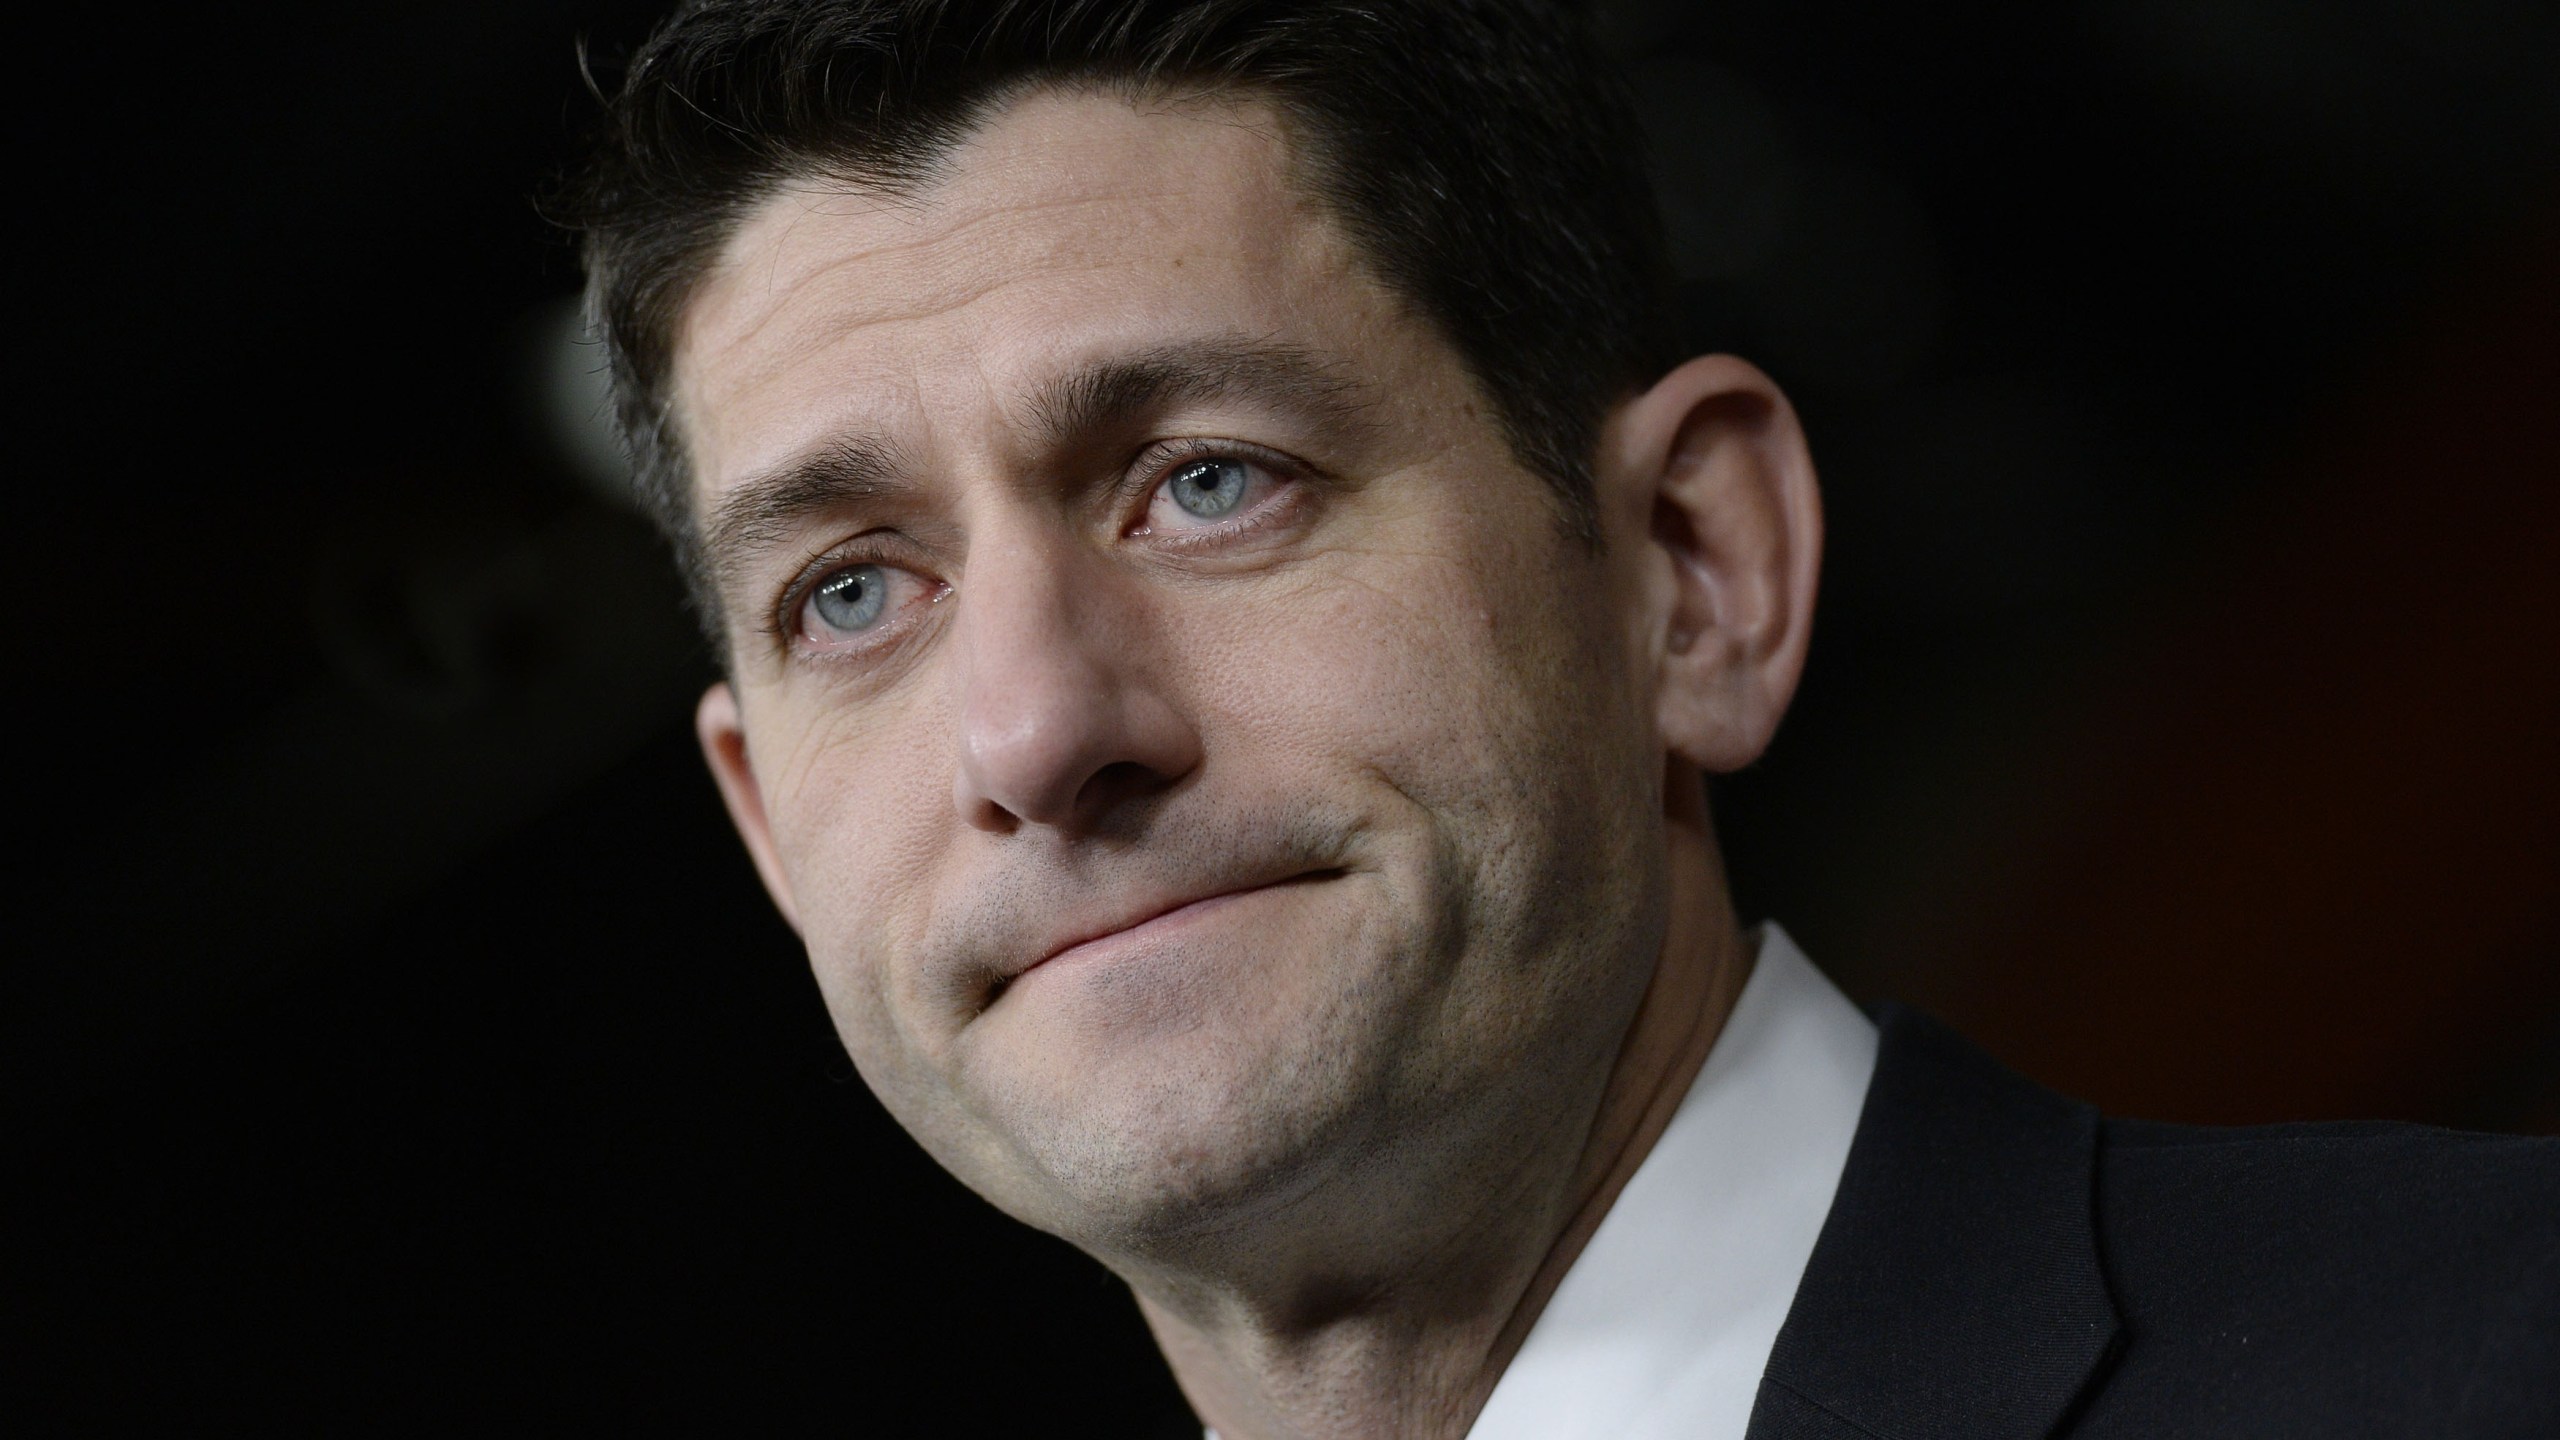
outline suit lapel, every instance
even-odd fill
[[[2103,1362],[2118,1328],[2098,1261],[2092,1209],[2097,1114],[2016,1077],[1928,1018],[1896,1006],[1883,1010],[1877,1067],[1839,1190],[1764,1374],[1746,1440],[1908,1440],[1955,1435],[1974,1440],[2037,1440],[2052,1433]]]

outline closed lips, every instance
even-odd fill
[[[1124,918],[1102,926],[1078,929],[1050,948],[1015,976],[1062,958],[1072,958],[1080,950],[1161,926],[1168,927],[1231,900],[1272,889],[1340,875],[1339,869],[1305,872],[1278,880],[1240,886],[1191,897],[1156,903],[1132,911]]]

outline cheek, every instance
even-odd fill
[[[1605,596],[1574,593],[1581,571],[1543,544],[1545,519],[1539,515],[1526,542],[1488,523],[1442,525],[1434,547],[1371,547],[1343,553],[1258,608],[1262,623],[1227,638],[1212,693],[1239,712],[1251,709],[1279,745],[1355,765],[1430,810],[1452,815],[1517,805],[1547,769],[1581,765],[1615,739],[1589,733],[1589,719],[1613,711],[1612,696],[1624,687],[1613,636],[1601,634]]]
[[[1422,842],[1405,857],[1424,909],[1459,926],[1446,940],[1511,974],[1448,998],[1482,1034],[1538,1020],[1544,987],[1572,983],[1570,958],[1596,940],[1568,917],[1629,911],[1623,888],[1641,884],[1654,865],[1645,817],[1657,804],[1658,767],[1596,566],[1577,552],[1559,554],[1543,514],[1500,529],[1491,520],[1433,527],[1436,548],[1375,546],[1349,553],[1269,608],[1274,621],[1257,646],[1239,637],[1218,693],[1239,711],[1237,754],[1243,768],[1267,767],[1260,789],[1314,791],[1336,784],[1373,797],[1395,830]],[[1485,1006],[1509,1007],[1510,1021],[1480,1013]]]
[[[751,727],[749,738],[779,855],[790,880],[816,980],[857,1061],[897,1027],[895,1008],[884,1000],[892,983],[888,957],[911,951],[927,926],[933,877],[950,834],[951,796],[948,747],[933,742],[946,731],[927,714],[905,713],[895,704],[843,707],[795,698],[773,708],[769,730]]]
[[[1469,732],[1485,718],[1480,709],[1484,677],[1477,661],[1490,628],[1470,596],[1424,586],[1384,588],[1365,576],[1360,583],[1333,587],[1273,657],[1275,672],[1290,679],[1294,703],[1276,712],[1306,746],[1322,748],[1402,787],[1424,782],[1478,746]]]

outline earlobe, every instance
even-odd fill
[[[1640,642],[1655,673],[1657,721],[1665,748],[1710,773],[1737,770],[1758,758],[1774,735],[1802,673],[1818,576],[1822,529],[1818,485],[1801,427],[1785,396],[1762,371],[1732,356],[1707,356],[1683,364],[1613,417],[1604,457],[1632,542],[1645,559]]]
[[[697,704],[696,733],[722,798],[767,890],[786,922],[798,933],[800,926],[788,879],[779,861],[760,787],[754,775],[736,695],[726,683],[713,684]]]

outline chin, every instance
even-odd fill
[[[1370,987],[1348,984],[1329,997],[1309,997],[1288,960],[1324,957],[1334,963],[1310,968],[1339,980],[1342,951],[1255,948],[1211,958],[1123,968],[1108,975],[1063,976],[1004,997],[1023,1002],[1005,1025],[973,1038],[982,1115],[1026,1165],[1019,1207],[989,1188],[999,1206],[1089,1249],[1148,1249],[1218,1230],[1301,1197],[1359,1144],[1356,1128],[1379,1113],[1389,1047],[1375,1026],[1360,1023],[1356,1002]]]
[[[1346,1075],[1301,1072],[1213,1077],[1173,1074],[1090,1107],[1038,1144],[1038,1157],[1056,1206],[1054,1231],[1091,1251],[1158,1255],[1228,1233],[1258,1218],[1285,1210],[1325,1183],[1346,1157],[1363,1149],[1353,1132],[1368,1107],[1358,1102]]]

